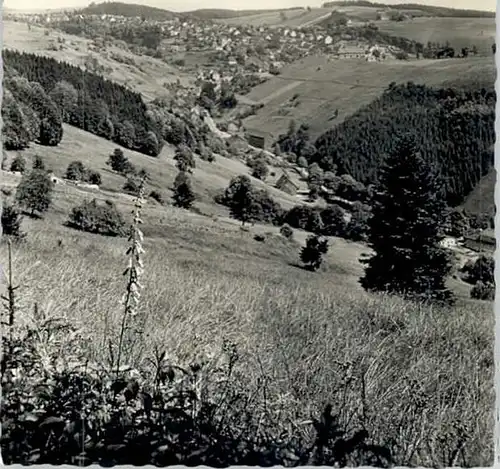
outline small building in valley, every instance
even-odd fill
[[[271,140],[270,135],[264,132],[255,130],[247,130],[246,134],[246,138],[249,144],[249,145],[262,149],[268,149],[270,140]]]
[[[291,195],[296,195],[298,190],[299,190],[299,186],[292,181],[290,177],[286,171],[283,171],[283,173],[276,183],[276,188]]]

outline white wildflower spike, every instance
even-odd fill
[[[134,202],[133,221],[129,234],[128,239],[129,246],[126,252],[128,259],[128,263],[124,275],[128,275],[127,290],[122,300],[124,307],[116,366],[116,372],[118,375],[120,368],[120,361],[125,330],[132,330],[136,333],[141,334],[140,328],[127,326],[127,322],[128,318],[134,318],[138,316],[138,307],[142,286],[139,281],[140,276],[144,273],[144,265],[140,256],[145,252],[142,246],[144,239],[144,235],[138,226],[143,222],[141,218],[141,209],[144,203],[145,187],[145,175],[141,182],[138,195]]]

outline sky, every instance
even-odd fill
[[[184,11],[202,8],[245,9],[273,9],[303,6],[319,7],[326,0],[211,0],[118,0],[128,3],[144,4],[173,11]],[[387,4],[404,3],[415,3],[464,9],[475,9],[495,11],[497,0],[378,0],[378,2]],[[89,4],[89,1],[81,0],[4,0],[3,5],[6,8],[19,9],[26,10],[35,8],[38,9],[54,9],[79,7],[83,7]],[[100,3],[104,0],[96,0],[96,3]]]

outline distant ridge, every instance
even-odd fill
[[[454,9],[456,8],[432,6],[415,3],[399,4],[390,5],[382,3],[372,2],[368,0],[337,0],[326,2],[322,5],[324,8],[354,6],[365,7],[370,7],[382,9],[403,10],[419,10],[431,16],[446,17],[480,17],[495,18],[496,14],[494,11],[480,10]]]
[[[105,14],[128,17],[142,17],[146,19],[151,19],[166,20],[174,18],[179,15],[171,11],[146,5],[142,5],[130,3],[116,2],[104,2],[98,4],[92,3],[87,7],[80,10],[82,14],[92,15],[93,14],[100,15]]]

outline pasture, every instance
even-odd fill
[[[34,143],[27,149],[20,153],[30,161],[36,155],[41,156],[56,176],[63,177],[67,167],[72,161],[79,160],[87,167],[99,171],[102,177],[102,183],[101,187],[104,191],[119,192],[126,181],[124,177],[110,170],[106,163],[109,156],[116,148],[122,148],[117,144],[63,123],[64,129],[63,139],[57,147],[45,147]],[[271,196],[285,208],[289,208],[297,203],[298,199],[267,184],[250,176],[250,169],[241,160],[217,156],[217,160],[211,164],[196,157],[196,168],[192,177],[193,187],[198,198],[197,207],[208,214],[220,214],[226,213],[224,208],[213,204],[213,196],[221,189],[226,188],[233,177],[243,174],[248,175],[256,187],[268,190]],[[136,165],[138,169],[143,168],[150,174],[151,180],[150,187],[164,193],[168,199],[171,194],[171,187],[178,171],[173,158],[175,151],[174,146],[166,145],[159,156],[154,158],[123,148],[124,154]],[[18,152],[5,151],[9,163]],[[281,175],[280,170],[271,166],[270,171],[276,171],[276,177],[268,180],[273,181]]]
[[[147,100],[168,95],[168,91],[164,88],[164,84],[174,82],[179,78],[182,83],[189,83],[192,78],[160,60],[147,56],[138,56],[115,43],[109,44],[104,48],[96,47],[92,40],[33,25],[29,31],[27,24],[13,21],[3,21],[3,47],[24,52],[50,57],[60,60],[64,56],[64,61],[72,65],[84,67],[86,57],[93,57],[103,69],[106,78],[141,93]]]
[[[379,21],[376,24],[380,30],[395,36],[399,36],[420,42],[425,45],[429,41],[444,44],[448,41],[459,53],[463,47],[469,47],[476,46],[480,55],[492,57],[492,51],[491,47],[495,40],[496,33],[495,18],[443,18],[416,18],[410,21],[399,22],[393,21]]]
[[[246,128],[269,132],[275,137],[287,130],[291,119],[299,123],[308,123],[313,137],[320,135],[378,97],[392,82],[401,83],[410,81],[431,86],[460,86],[474,83],[480,86],[490,86],[495,82],[496,70],[493,57],[479,57],[466,59],[420,60],[403,61],[367,62],[362,59],[335,59],[329,56],[309,56],[283,68],[281,74],[252,89],[245,98],[256,103],[262,102],[266,105],[254,115],[243,120]],[[332,118],[337,109],[338,117]]]

